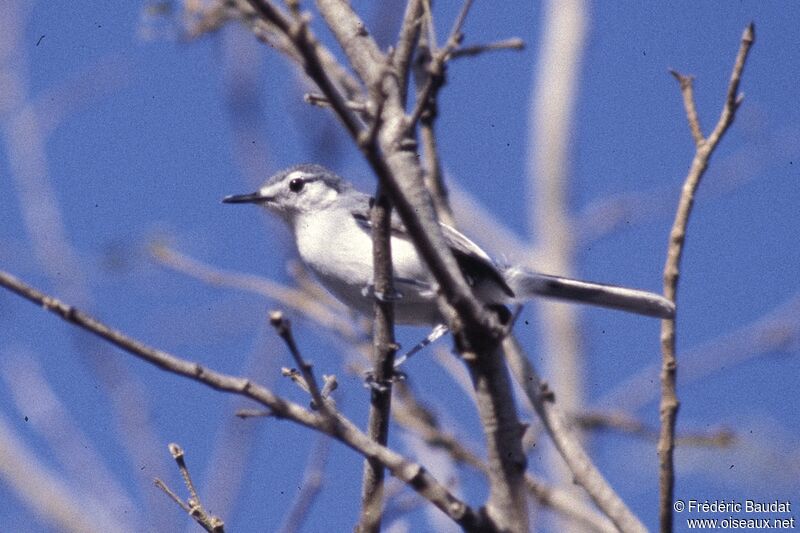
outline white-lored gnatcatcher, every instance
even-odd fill
[[[256,193],[228,196],[222,200],[226,203],[255,203],[280,216],[292,230],[300,257],[324,286],[347,306],[367,316],[373,313],[373,261],[370,216],[371,198],[328,169],[314,164],[302,164],[274,174]],[[618,309],[659,318],[674,317],[674,305],[664,297],[650,292],[536,273],[519,267],[499,265],[481,248],[451,226],[440,224],[443,234],[475,296],[488,305],[507,305],[524,302],[540,296]],[[437,286],[396,213],[391,220],[391,238],[395,299],[395,320],[398,324],[437,325],[443,322],[436,301]]]

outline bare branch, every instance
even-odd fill
[[[185,485],[190,495],[189,499],[186,503],[160,479],[155,479],[155,484],[162,490],[201,526],[210,533],[224,533],[224,523],[220,518],[209,514],[203,507],[188,469],[185,463],[183,449],[177,444],[171,442],[168,446],[170,452],[177,464]]]
[[[525,47],[525,42],[520,38],[515,37],[481,45],[465,46],[460,47],[453,51],[451,55],[451,59],[456,59],[466,57],[476,56],[488,52],[508,50],[513,51],[522,51]]]
[[[689,218],[692,210],[695,194],[712,155],[722,137],[732,123],[740,102],[737,93],[746,59],[754,41],[754,26],[751,22],[744,30],[727,91],[726,100],[718,123],[707,139],[698,141],[699,127],[691,95],[691,83],[685,84],[684,77],[679,77],[686,107],[688,119],[697,145],[697,149],[683,186],[670,236],[664,270],[664,296],[675,304],[679,272]],[[659,522],[662,531],[672,531],[673,523],[675,427],[679,405],[676,389],[677,359],[675,353],[675,319],[662,320],[661,337],[662,358],[660,414],[661,430],[658,444],[659,464]]]
[[[374,279],[373,370],[374,385],[370,389],[370,408],[367,434],[376,442],[385,446],[388,441],[389,425],[391,413],[392,379],[394,375],[394,364],[397,347],[394,334],[394,305],[395,291],[393,281],[391,238],[391,203],[379,183],[371,212]],[[361,512],[357,529],[360,533],[376,533],[380,530],[383,501],[383,488],[384,472],[383,465],[376,461],[366,460],[364,466],[361,499]]]
[[[396,477],[409,485],[467,531],[479,531],[492,530],[492,526],[484,516],[457,498],[420,465],[389,449],[374,442],[346,419],[340,416],[329,417],[305,409],[276,395],[270,390],[247,379],[216,372],[201,365],[153,348],[110,327],[79,310],[33,288],[8,273],[0,271],[0,286],[42,307],[46,310],[118,347],[140,359],[169,372],[186,377],[215,389],[239,395],[250,399],[269,409],[273,416],[290,420],[304,426],[330,435],[365,457],[376,458]]]
[[[468,466],[488,476],[489,466],[481,459],[458,438],[441,428],[436,417],[431,411],[417,401],[409,387],[402,382],[396,387],[400,401],[395,411],[395,420],[399,425],[416,434],[431,447],[444,450],[457,462]],[[528,491],[538,503],[552,509],[589,530],[607,533],[618,531],[609,520],[573,497],[567,492],[548,485],[529,472],[525,473],[525,485]]]
[[[411,72],[412,61],[419,37],[422,22],[423,6],[423,0],[408,0],[405,11],[393,57],[393,64],[400,83],[400,95],[401,105],[405,108],[407,97],[409,76]]]
[[[313,374],[313,366],[303,358],[297,346],[292,333],[290,321],[279,311],[272,311],[269,315],[269,319],[270,325],[274,327],[277,333],[282,339],[288,347],[293,358],[299,369],[306,387],[313,400],[312,408],[319,410],[324,414],[331,415],[331,412],[328,410],[327,403],[323,397]]]
[[[691,133],[696,145],[699,146],[705,141],[700,124],[699,119],[695,105],[693,90],[693,77],[684,75],[671,68],[670,73],[678,80],[683,98],[686,113]]]
[[[639,437],[657,442],[660,434],[658,429],[647,425],[635,418],[624,413],[595,411],[581,414],[576,417],[577,422],[584,428],[588,430],[611,430]],[[735,436],[733,432],[725,428],[702,432],[684,432],[676,437],[676,443],[686,446],[711,447],[725,448],[731,446],[735,441]]]
[[[438,91],[444,83],[444,76],[443,71],[438,79],[438,83],[434,90],[427,99],[425,108],[420,117],[420,135],[424,157],[425,171],[425,183],[430,193],[439,220],[455,227],[455,222],[448,196],[448,190],[445,184],[434,127],[438,112]],[[416,99],[419,104],[422,97],[422,91],[431,80],[430,67],[432,59],[431,54],[431,49],[434,45],[424,36],[420,38],[418,54],[415,62],[414,75],[417,94]]]
[[[329,100],[323,95],[316,93],[306,93],[303,98],[308,104],[319,107],[330,107],[331,105]],[[352,101],[347,100],[345,103],[347,107],[359,113],[369,116],[367,103]]]

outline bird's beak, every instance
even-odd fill
[[[272,197],[263,195],[259,192],[254,193],[238,195],[230,195],[223,198],[222,203],[263,203],[272,200]]]

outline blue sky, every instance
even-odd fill
[[[177,16],[152,17],[136,2],[28,3],[11,3],[2,69],[14,73],[18,94],[0,86],[0,114],[4,135],[0,155],[0,266],[38,287],[79,304],[104,321],[155,346],[226,372],[252,375],[297,402],[307,399],[277,372],[291,360],[264,320],[275,304],[255,295],[208,285],[157,264],[147,250],[155,241],[215,266],[292,283],[285,264],[295,256],[287,230],[255,209],[220,204],[223,195],[250,191],[275,170],[306,160],[326,164],[368,190],[375,185],[366,165],[326,111],[302,103],[303,83],[281,57],[235,25],[195,41],[180,40]],[[679,433],[732,429],[737,441],[729,448],[679,448],[676,497],[784,499],[798,495],[797,310],[780,309],[800,292],[800,186],[800,88],[800,6],[794,3],[597,3],[589,4],[587,36],[568,159],[572,213],[587,228],[574,269],[581,277],[660,291],[668,231],[693,148],[678,88],[668,68],[694,75],[698,111],[706,133],[717,120],[742,29],[754,20],[757,40],[743,76],[744,103],[704,177],[689,230],[679,289],[678,347],[681,354]],[[96,341],[4,291],[0,295],[0,419],[39,462],[84,495],[113,494],[106,486],[97,494],[98,463],[57,456],[53,441],[91,450],[133,505],[110,504],[120,522],[171,531],[186,521],[152,485],[153,476],[180,485],[165,445],[179,441],[199,482],[232,530],[276,530],[296,493],[315,435],[284,421],[232,419],[242,402],[152,368]],[[450,66],[437,125],[443,165],[458,185],[519,238],[537,242],[525,229],[531,203],[525,184],[531,132],[528,117],[545,8],[534,2],[477,2],[464,29],[468,45],[519,36],[527,49],[458,60]],[[645,370],[658,363],[658,321],[588,308],[580,312],[587,407],[626,411],[651,426],[658,422],[656,387]],[[588,446],[604,473],[649,527],[656,527],[657,475],[654,442],[610,432],[593,433]],[[336,443],[330,449],[326,486],[308,519],[308,530],[350,530],[357,515],[361,460]],[[442,367],[423,354],[407,368],[413,386],[470,444],[483,445],[471,404]],[[367,393],[358,377],[343,370],[342,342],[301,317],[293,316],[300,344],[320,373],[337,373],[341,382],[339,403],[352,420],[365,422]],[[6,481],[0,480],[0,514],[11,531],[49,530]],[[777,309],[789,341],[765,350],[751,347],[745,329]],[[394,33],[396,10],[355,2],[384,46]],[[517,330],[538,365],[537,309],[529,305]],[[612,205],[630,209],[613,233],[593,234],[609,220],[597,210]],[[478,503],[486,492],[476,474],[463,474],[461,489],[469,502]],[[68,431],[42,388],[31,376],[42,376],[77,431]],[[239,459],[248,463],[240,485],[213,477]],[[16,119],[36,112],[40,140],[21,136]],[[437,5],[437,29],[448,29],[458,3]],[[431,527],[420,510],[410,515],[415,530]],[[422,331],[400,331],[402,344],[414,343]],[[625,391],[653,391],[636,405]],[[541,473],[541,457],[535,448],[530,457],[533,470]],[[392,445],[407,446],[401,431],[393,429]],[[335,49],[316,18],[313,28]],[[492,236],[470,234],[488,247]],[[513,257],[515,250],[492,250]]]

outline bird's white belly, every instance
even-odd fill
[[[335,223],[321,225],[316,218],[313,226],[302,220],[297,220],[294,229],[300,257],[328,291],[348,306],[367,316],[372,316],[374,299],[372,295],[373,279],[372,242],[370,237],[349,214],[345,216],[335,216]],[[393,271],[395,279],[395,288],[401,296],[395,303],[395,322],[407,324],[434,324],[440,322],[439,314],[429,275],[411,243],[402,239],[392,238]],[[417,285],[403,280],[417,280]]]

